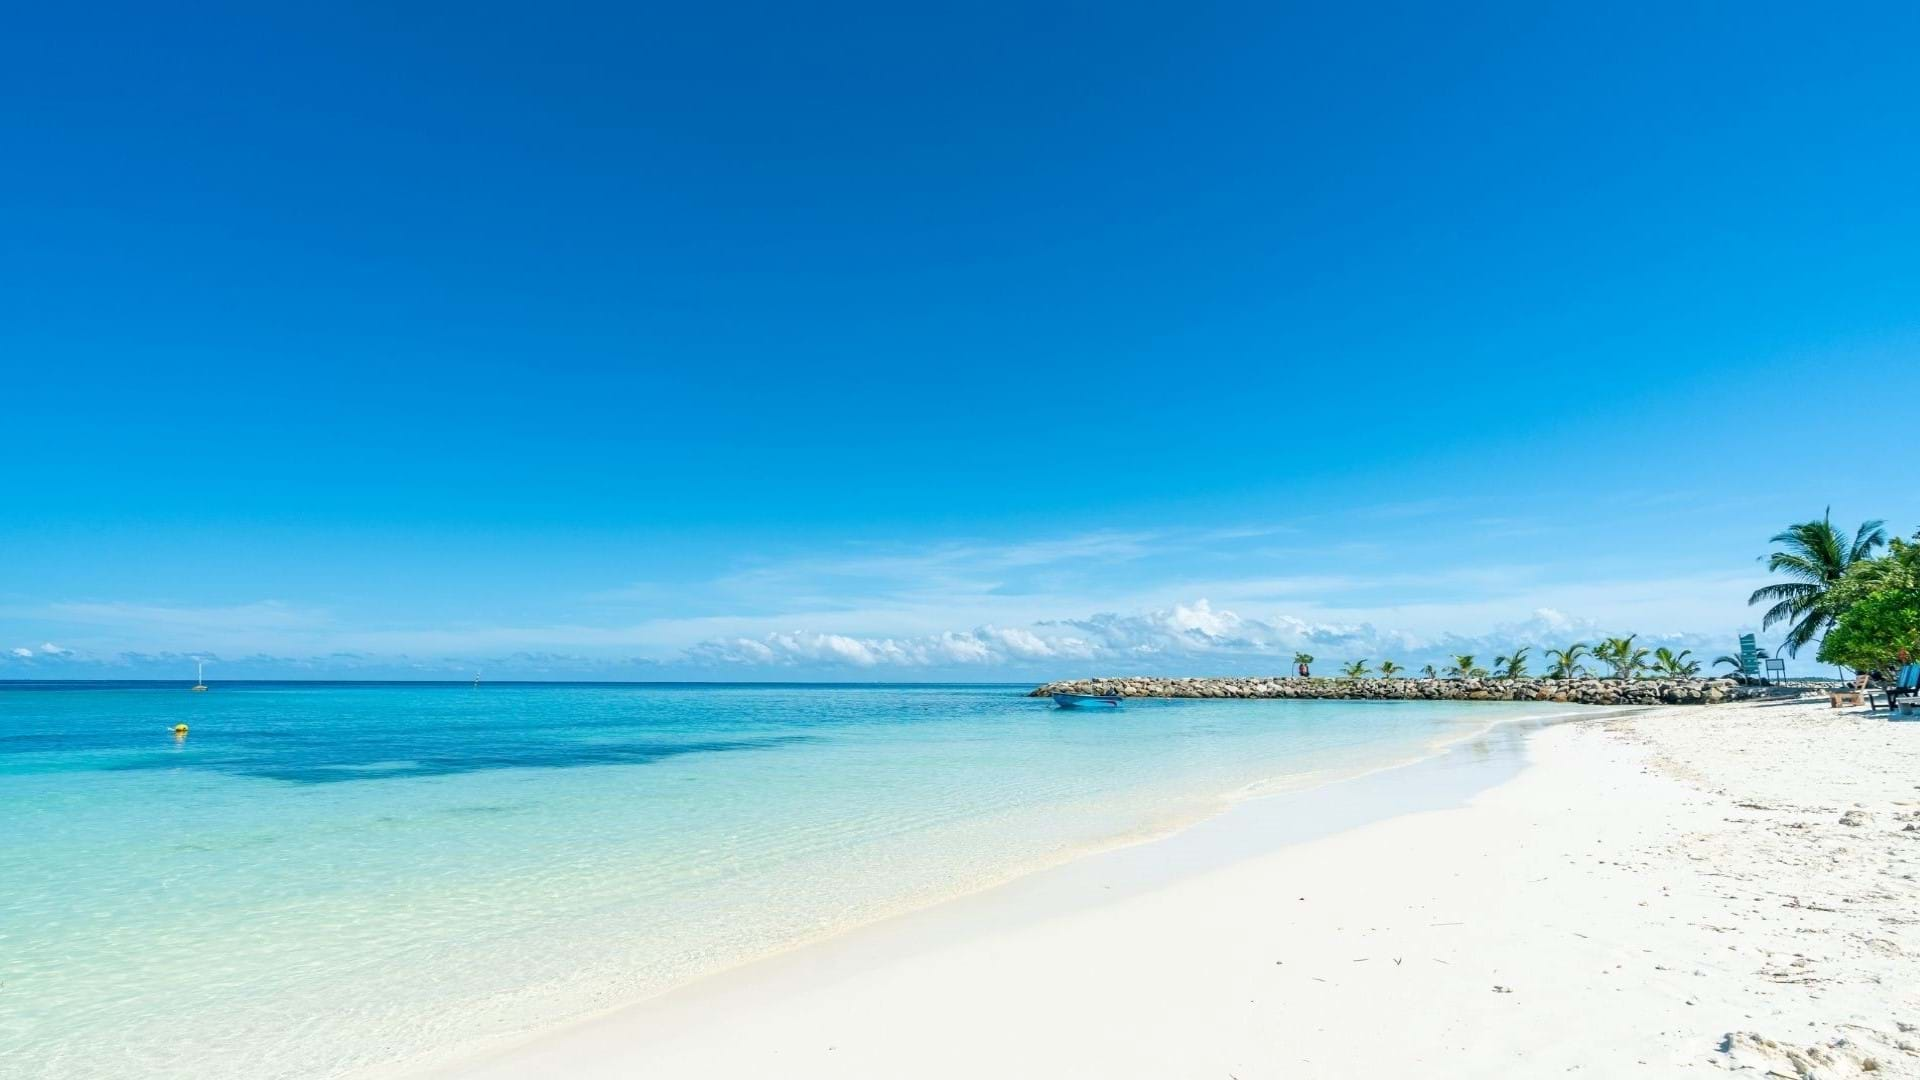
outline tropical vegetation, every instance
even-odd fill
[[[1545,654],[1551,666],[1548,676],[1558,680],[1570,680],[1585,675],[1587,670],[1579,661],[1590,654],[1589,646],[1584,643],[1576,642],[1562,649],[1546,649]]]
[[[1613,677],[1622,680],[1636,678],[1642,672],[1649,670],[1648,658],[1650,650],[1635,645],[1637,634],[1622,638],[1609,638],[1591,648],[1590,656],[1611,668]]]
[[[1819,518],[1792,524],[1770,538],[1773,549],[1765,558],[1768,571],[1782,579],[1753,590],[1748,604],[1765,605],[1760,628],[1787,627],[1774,655],[1797,656],[1802,649],[1817,644],[1817,659],[1888,680],[1900,666],[1920,657],[1920,531],[1910,539],[1888,538],[1884,521],[1867,520],[1850,531],[1833,523],[1829,510]],[[1616,680],[1632,680],[1649,674],[1664,678],[1694,678],[1710,667],[1714,674],[1745,678],[1743,658],[1732,651],[1705,662],[1686,648],[1640,646],[1637,634],[1542,649],[1546,678],[1568,681],[1589,675],[1588,661]],[[1473,654],[1455,655],[1443,669],[1429,663],[1417,670],[1421,677],[1527,679],[1534,649],[1530,644],[1494,658],[1490,673]],[[1367,658],[1345,664],[1341,673],[1352,680],[1372,675]],[[1391,660],[1382,660],[1377,671],[1384,678],[1405,677],[1407,669]],[[1314,657],[1301,651],[1293,656],[1303,675]],[[1760,649],[1756,658],[1769,658],[1768,650]]]
[[[1920,657],[1920,531],[1912,539],[1888,538],[1882,520],[1865,521],[1850,533],[1832,523],[1830,512],[1817,519],[1791,525],[1770,539],[1775,548],[1765,559],[1768,570],[1784,579],[1752,591],[1750,605],[1767,604],[1760,627],[1788,626],[1780,647],[1789,657],[1818,641],[1818,660],[1887,678],[1901,665]],[[1546,678],[1567,681],[1590,675],[1589,660],[1615,679],[1630,680],[1649,674],[1664,678],[1695,678],[1708,666],[1717,674],[1745,677],[1743,658],[1736,653],[1719,655],[1708,665],[1687,649],[1641,647],[1637,634],[1542,649]],[[1430,662],[1417,670],[1421,677],[1528,679],[1533,645],[1494,658],[1491,673],[1471,654],[1455,655],[1443,670]],[[1361,680],[1373,674],[1366,658],[1344,664],[1343,677]],[[1380,661],[1377,674],[1384,678],[1406,677],[1407,669],[1391,660]],[[1292,658],[1303,676],[1315,657],[1301,651]],[[1756,657],[1769,658],[1763,648]]]
[[[1532,650],[1530,646],[1518,648],[1511,656],[1500,656],[1495,658],[1495,673],[1497,678],[1511,680],[1527,677],[1528,654]]]
[[[1885,556],[1854,561],[1822,598],[1818,610],[1829,626],[1820,645],[1817,659],[1874,674],[1885,679],[1920,652],[1920,533],[1911,541],[1892,539]]]
[[[1671,677],[1691,677],[1699,674],[1702,666],[1700,661],[1691,659],[1691,650],[1684,649],[1677,653],[1667,647],[1662,646],[1654,650],[1652,668],[1658,674]]]
[[[1884,522],[1875,519],[1861,524],[1850,539],[1831,523],[1830,511],[1819,520],[1793,524],[1770,540],[1781,547],[1767,558],[1768,571],[1790,579],[1754,590],[1748,604],[1771,604],[1762,617],[1763,631],[1783,622],[1791,625],[1782,646],[1791,657],[1837,622],[1838,613],[1829,598],[1855,565],[1871,562],[1873,550],[1886,545]]]

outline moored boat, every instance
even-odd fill
[[[1058,707],[1065,708],[1073,708],[1085,705],[1104,705],[1117,707],[1120,703],[1119,696],[1104,696],[1067,693],[1054,693],[1050,695]]]

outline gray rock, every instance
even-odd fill
[[[1546,701],[1588,704],[1710,704],[1765,695],[1765,688],[1747,688],[1728,678],[1621,681],[1588,677],[1574,680],[1526,679],[1348,679],[1327,677],[1299,678],[1268,676],[1217,678],[1126,677],[1057,681],[1037,688],[1030,696],[1041,697],[1057,692],[1145,697],[1230,699],[1497,700]]]

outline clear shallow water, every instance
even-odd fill
[[[199,695],[180,687],[32,689],[0,685],[0,948],[0,1075],[28,1077],[328,1077],[539,1028],[655,992],[697,975],[1209,813],[1226,799],[1405,761],[1488,725],[1566,706],[1408,702],[1134,702],[1118,710],[1060,711],[1009,686],[224,685]]]

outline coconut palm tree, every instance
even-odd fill
[[[1423,677],[1429,680],[1436,680],[1440,675],[1433,664],[1426,664],[1421,669],[1421,673]]]
[[[1551,665],[1550,677],[1560,680],[1570,680],[1586,673],[1586,669],[1579,662],[1581,658],[1590,654],[1590,648],[1584,643],[1576,642],[1563,649],[1546,649],[1545,654]]]
[[[1670,648],[1662,646],[1656,649],[1653,655],[1653,669],[1660,674],[1672,677],[1690,677],[1699,674],[1701,663],[1697,660],[1690,660],[1691,650],[1682,650],[1676,654]]]
[[[1313,655],[1303,652],[1295,652],[1293,659],[1299,674],[1303,677],[1310,675],[1310,666],[1314,659]]]
[[[1389,659],[1381,662],[1379,669],[1379,673],[1382,678],[1393,678],[1401,673],[1404,669],[1393,661]]]
[[[1830,511],[1821,520],[1798,523],[1771,538],[1771,542],[1782,546],[1767,558],[1768,571],[1794,579],[1759,588],[1750,595],[1749,604],[1771,603],[1762,620],[1762,630],[1783,622],[1793,624],[1783,643],[1790,657],[1823,633],[1836,616],[1821,603],[1852,564],[1872,557],[1873,550],[1885,544],[1884,522],[1875,519],[1861,524],[1850,541],[1830,521]]]
[[[1624,680],[1637,677],[1639,673],[1648,669],[1648,649],[1634,647],[1637,634],[1622,638],[1609,638],[1592,649],[1592,656],[1611,667],[1615,678]]]
[[[1364,679],[1370,674],[1368,660],[1362,659],[1347,664],[1342,670],[1343,676],[1349,679]]]
[[[1450,677],[1465,679],[1483,677],[1487,674],[1486,670],[1475,666],[1476,657],[1471,654],[1464,654],[1453,657],[1453,665],[1447,669],[1446,674]]]
[[[1495,664],[1496,673],[1498,678],[1510,680],[1525,678],[1527,674],[1528,655],[1532,647],[1520,647],[1512,655],[1496,657]]]
[[[1613,662],[1613,657],[1618,644],[1623,639],[1607,638],[1592,647],[1591,654],[1596,661],[1611,666]]]

